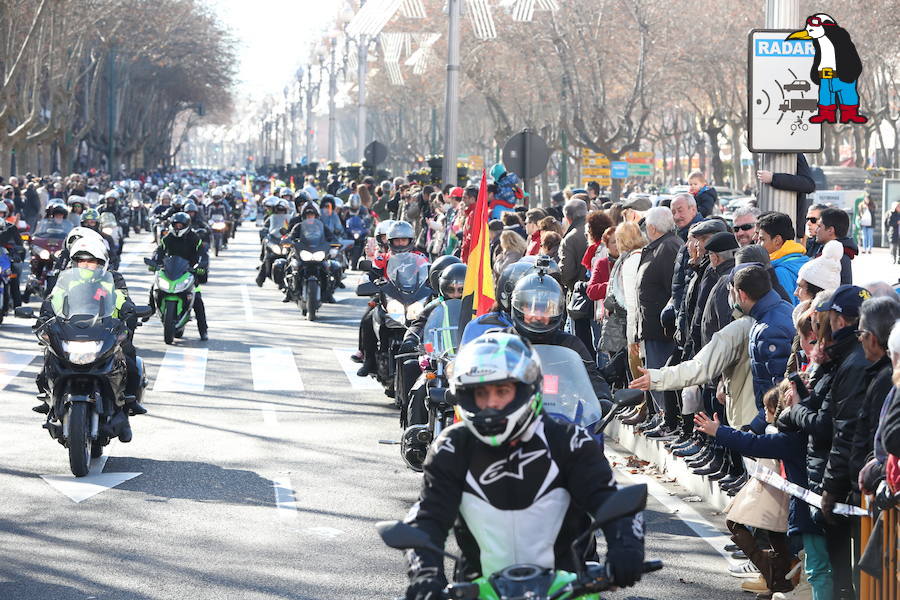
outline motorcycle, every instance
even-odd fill
[[[425,407],[428,412],[426,424],[413,424],[406,427],[401,438],[400,449],[402,458],[410,469],[421,473],[428,446],[444,429],[454,422],[454,407],[446,394],[448,386],[446,371],[448,363],[453,360],[459,345],[461,333],[459,327],[461,308],[461,299],[451,299],[443,302],[432,310],[423,330],[422,343],[423,355],[419,357],[419,364],[423,372],[412,387],[411,394],[424,393]],[[419,356],[418,352],[412,356]]]
[[[22,294],[23,303],[29,302],[31,295],[36,294],[42,298],[46,296],[47,289],[47,279],[53,270],[54,263],[63,247],[65,239],[73,227],[69,221],[56,222],[52,219],[43,219],[38,222],[29,242],[31,251],[30,266],[30,274]]]
[[[606,565],[586,561],[582,558],[576,561],[576,573],[529,564],[512,565],[491,574],[482,576],[471,582],[450,583],[445,589],[442,598],[466,600],[517,600],[521,599],[538,600],[600,600],[600,594],[611,589],[614,583]],[[647,497],[647,484],[638,484],[618,489],[603,503],[593,516],[591,527],[571,544],[572,557],[579,558],[577,548],[604,525],[639,512],[645,508]],[[429,550],[458,562],[460,558],[436,546],[424,531],[401,521],[386,521],[375,524],[382,541],[389,547],[402,550],[413,549]],[[648,573],[660,570],[663,566],[662,561],[652,560],[643,562],[643,572]]]
[[[261,263],[259,268],[265,271],[267,277],[272,279],[280,289],[284,287],[284,267],[286,267],[286,259],[290,253],[293,246],[290,240],[286,239],[284,233],[289,221],[288,215],[276,214],[270,216],[268,229],[259,229],[260,241],[262,247],[260,257]],[[276,275],[275,263],[280,259],[284,261],[279,263],[280,269]]]
[[[114,279],[109,271],[90,271],[86,269],[68,269],[62,272],[50,296],[56,315],[35,329],[39,343],[47,348],[45,367],[50,395],[50,411],[43,426],[55,440],[67,448],[71,472],[78,478],[88,475],[91,459],[102,455],[104,446],[120,434],[128,419],[120,407],[123,402],[123,380],[126,371],[119,346],[128,338],[128,330],[123,319],[112,317],[115,308],[115,294],[97,292],[114,289]],[[18,317],[35,318],[32,307],[19,307],[15,312]],[[151,315],[150,307],[137,307],[136,314],[140,317]],[[143,363],[138,358],[139,375],[144,386]]]
[[[163,324],[164,342],[168,345],[172,344],[175,338],[182,338],[187,323],[191,320],[195,286],[195,278],[192,272],[190,263],[183,258],[176,256],[168,256],[163,259],[161,266],[149,258],[145,258],[144,262],[155,274],[150,293],[150,304],[158,314]]]
[[[352,246],[349,250],[349,263],[355,271],[358,267],[358,264],[366,248],[368,230],[363,219],[358,216],[354,215],[347,220],[346,228],[353,242]]]
[[[215,256],[219,256],[219,252],[223,245],[223,239],[227,238],[229,227],[225,219],[224,215],[216,214],[211,216],[209,224],[210,226],[211,241]]]
[[[357,296],[377,296],[373,314],[373,324],[378,344],[376,377],[385,389],[385,394],[395,399],[395,405],[400,409],[403,401],[400,394],[396,394],[396,355],[408,325],[419,315],[428,299],[433,293],[428,284],[428,271],[429,263],[425,257],[416,253],[404,253],[391,256],[385,270],[385,278],[376,283],[364,282],[357,287]],[[367,261],[360,261],[359,268],[365,271],[371,270],[371,263]]]
[[[14,278],[11,257],[5,248],[0,245],[0,325],[12,306],[12,299],[9,285],[10,279]]]
[[[153,215],[150,217],[151,225],[151,229],[153,233],[154,243],[158,244],[161,239],[168,233],[168,220],[162,217],[162,215]]]
[[[327,244],[313,244],[298,242],[292,242],[290,252],[287,259],[277,260],[273,267],[273,275],[283,269],[283,285],[297,304],[304,316],[310,321],[315,321],[317,317],[317,312],[322,303],[323,297],[327,297],[331,289],[326,248]]]
[[[110,212],[105,212],[100,214],[100,227],[102,232],[110,236],[115,243],[116,249],[110,249],[110,252],[120,253],[123,243],[123,230],[118,221],[114,213]]]
[[[149,231],[149,226],[147,216],[147,210],[139,195],[136,194],[131,196],[130,205],[130,216],[129,225],[133,230],[136,235],[143,229]]]
[[[241,226],[243,211],[243,202],[239,199],[236,198],[232,200],[231,219],[232,224],[231,231],[231,238],[234,239],[236,235],[236,229]]]

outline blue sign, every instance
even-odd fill
[[[615,179],[628,179],[628,163],[623,161],[619,162],[611,162],[611,177]]]
[[[790,40],[774,38],[758,38],[754,40],[755,44],[754,49],[755,56],[766,57],[806,57],[813,58],[815,53],[814,47],[811,40]]]

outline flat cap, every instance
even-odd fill
[[[705,245],[705,249],[710,252],[723,252],[739,248],[739,245],[734,235],[726,231],[716,233],[707,240]]]

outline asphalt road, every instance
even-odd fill
[[[163,344],[161,326],[155,317],[138,331],[135,342],[147,366],[149,385],[144,399],[150,414],[133,418],[134,439],[130,444],[112,443],[94,487],[69,478],[66,450],[41,430],[42,417],[32,412],[35,376],[42,362],[28,321],[10,317],[0,329],[0,600],[298,599],[389,599],[400,595],[405,585],[405,565],[400,552],[383,547],[374,530],[375,521],[402,517],[416,498],[420,477],[403,466],[397,446],[378,442],[399,439],[398,413],[373,381],[356,378],[347,357],[357,343],[357,324],[365,302],[352,294],[357,275],[348,276],[348,289],[339,291],[337,304],[323,306],[319,323],[305,322],[294,304],[283,304],[270,282],[261,290],[253,283],[259,245],[255,227],[249,223],[221,256],[211,260],[211,282],[202,289],[210,321],[210,342],[200,342],[193,322],[173,347]],[[647,577],[638,587],[610,594],[609,598],[740,598],[739,580],[726,575],[727,562],[668,506],[652,498],[647,510],[647,556],[665,560],[665,570]],[[144,303],[151,278],[141,260],[152,248],[145,234],[127,240],[123,270],[136,303]],[[717,526],[723,518],[704,513]]]

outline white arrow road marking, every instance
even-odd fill
[[[205,388],[205,380],[208,352],[208,348],[168,348],[156,377],[153,391],[164,392],[202,392]]]
[[[250,354],[254,391],[303,391],[304,387],[297,367],[292,349],[288,347],[250,347]]]
[[[24,368],[28,366],[39,353],[33,352],[0,351],[0,390],[4,389]]]
[[[249,295],[249,290],[247,285],[242,284],[239,287],[242,300],[245,319],[247,322],[251,322],[255,321],[252,306]]]
[[[350,359],[355,350],[346,348],[333,348],[333,351],[339,363],[346,375],[353,389],[366,389],[381,390],[382,386],[378,381],[370,377],[360,377],[355,374],[360,366],[355,363]]]
[[[79,503],[98,494],[121,484],[142,474],[141,472],[102,473],[108,459],[107,455],[92,460],[88,476],[79,478],[69,475],[40,475],[44,480],[52,487],[76,503]]]
[[[295,500],[294,491],[290,478],[284,477],[273,479],[273,486],[278,514],[281,519],[296,519],[298,515],[297,510],[297,504]]]

